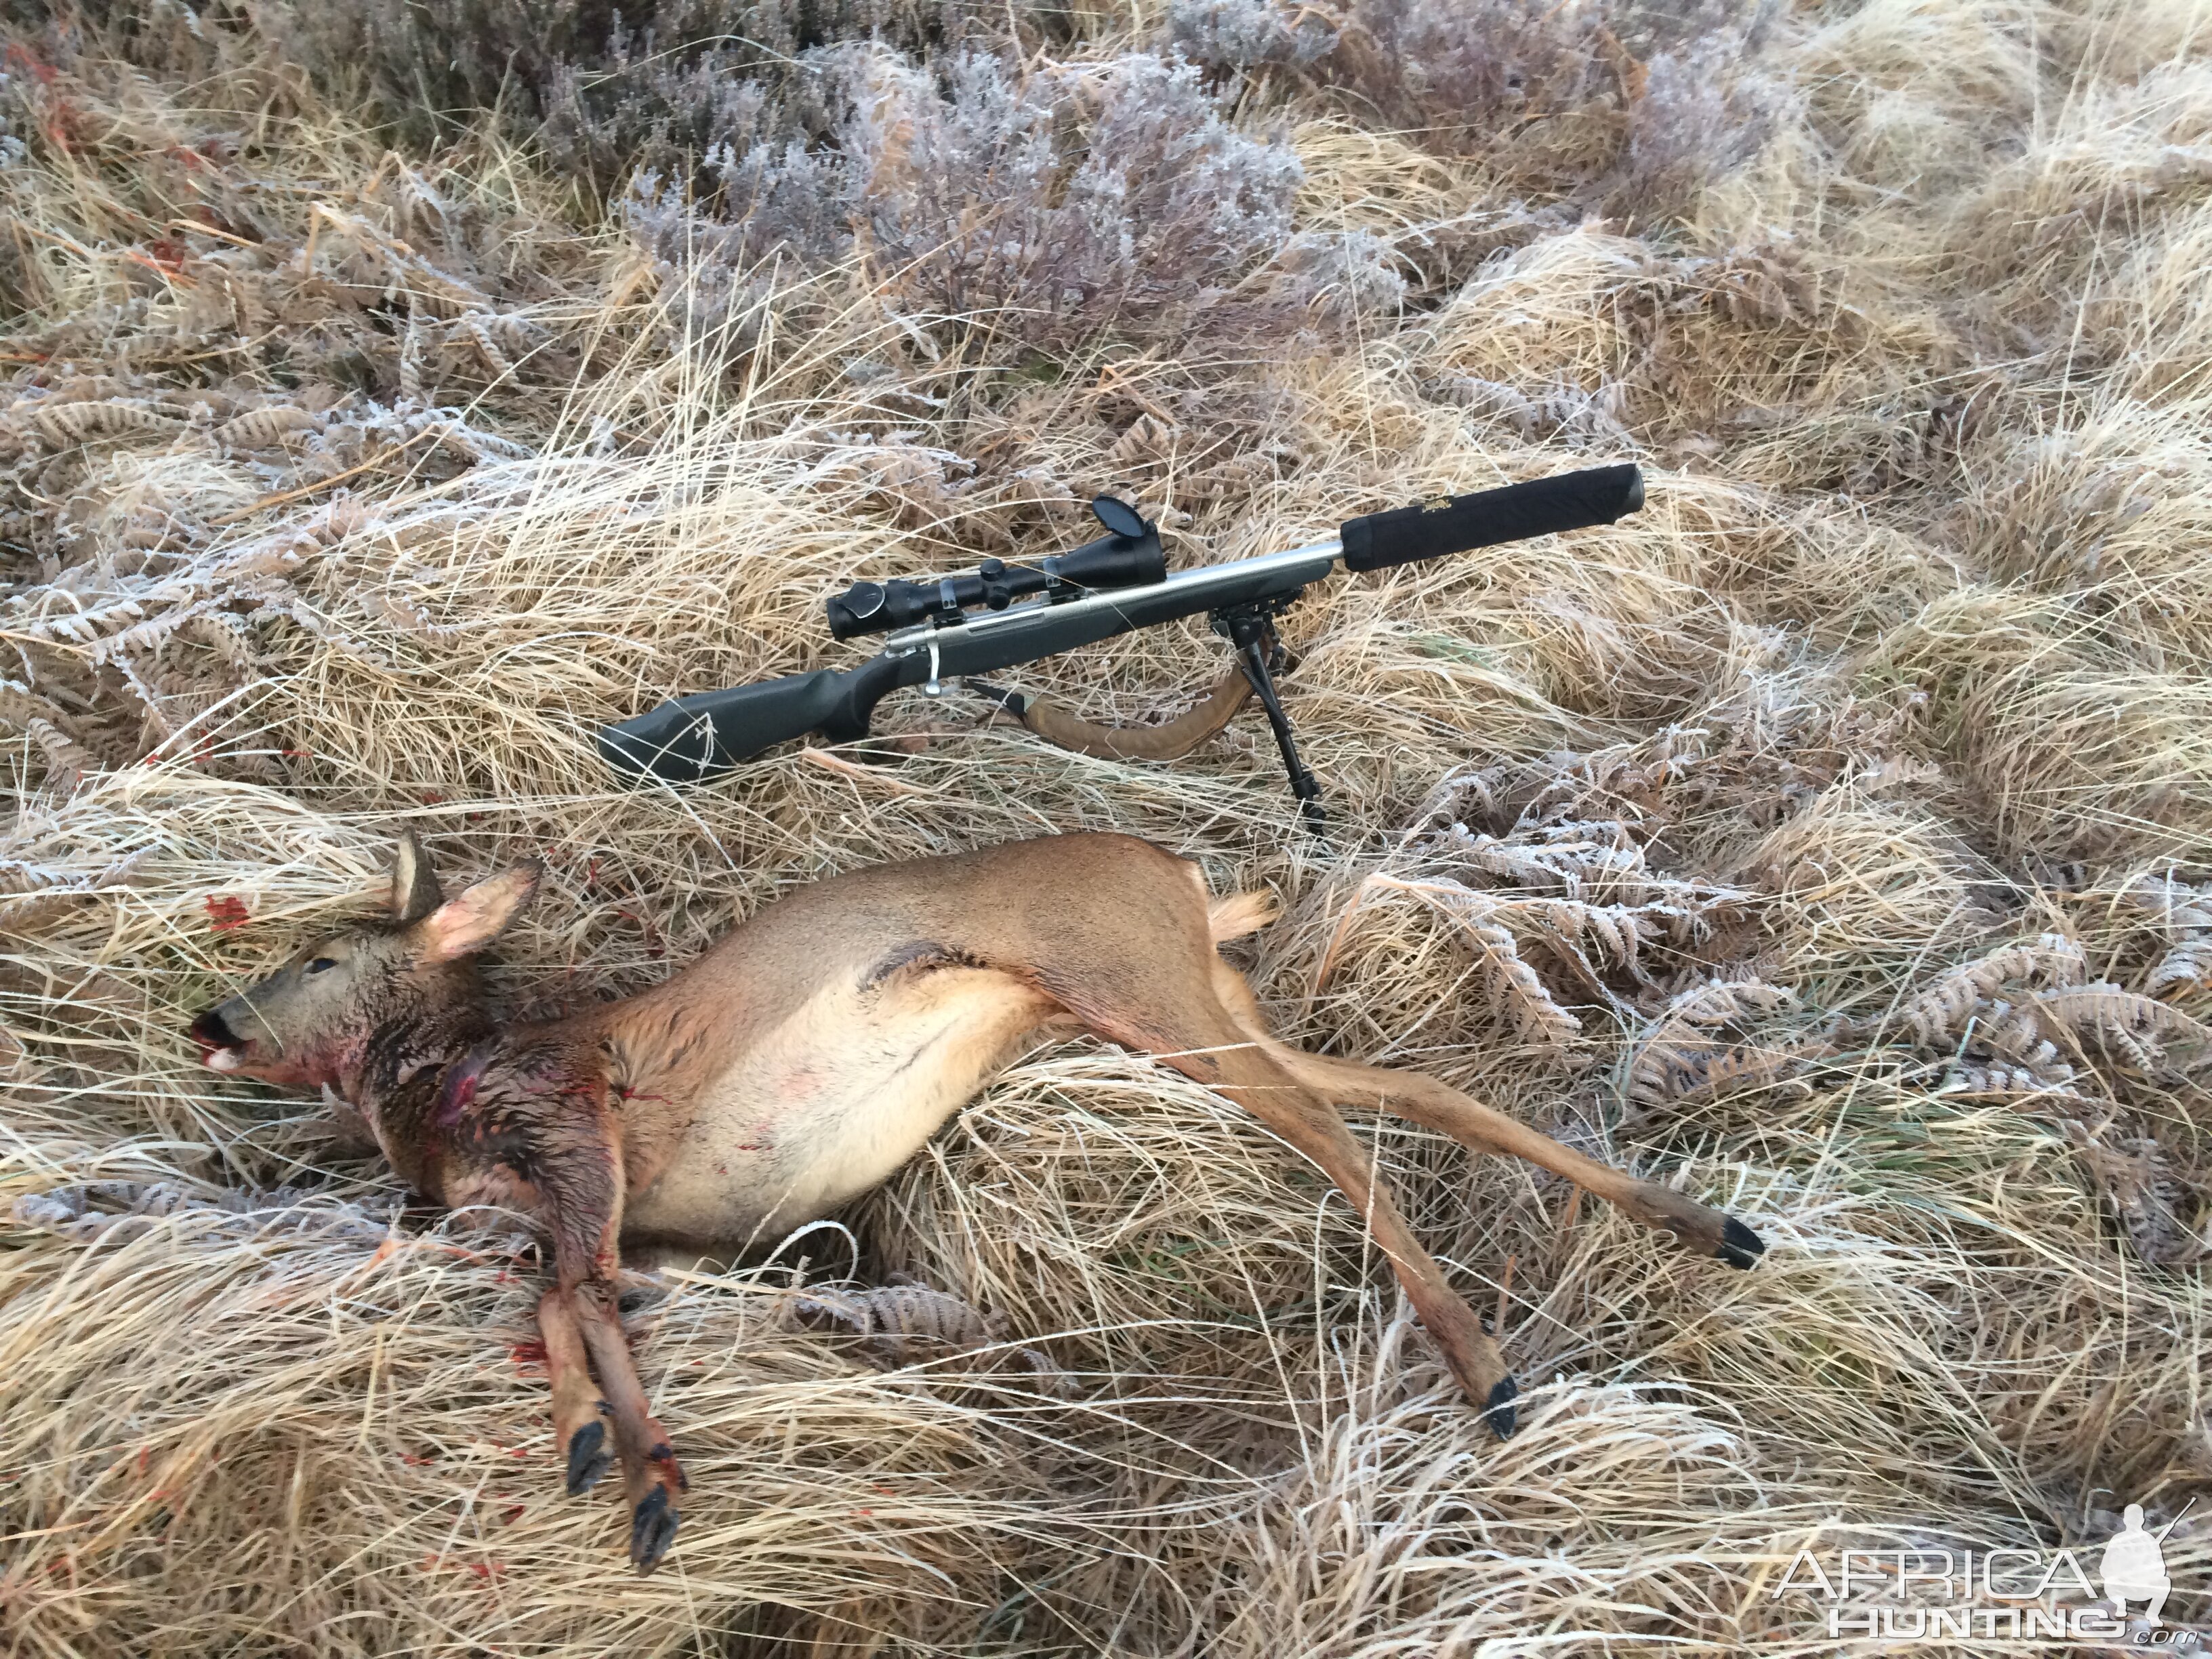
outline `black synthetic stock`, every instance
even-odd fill
[[[1641,471],[1632,464],[1584,471],[1444,499],[1440,502],[1369,514],[1346,521],[1340,530],[1346,567],[1354,572],[1370,571],[1537,536],[1610,523],[1644,505]]]
[[[776,744],[820,729],[833,743],[866,736],[869,716],[879,698],[904,683],[906,672],[927,673],[927,662],[878,657],[849,672],[818,670],[758,684],[685,696],[599,732],[598,746],[602,757],[619,772],[679,782],[696,781]]]

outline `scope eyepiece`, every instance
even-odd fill
[[[1006,610],[1016,599],[1041,592],[1054,602],[1099,589],[1140,586],[1165,580],[1165,562],[1156,530],[1130,507],[1111,497],[1099,497],[1092,510],[1110,533],[1060,556],[1015,565],[996,558],[983,561],[975,573],[918,580],[902,579],[858,582],[826,602],[827,620],[833,637],[840,641],[934,622],[955,622],[971,609]]]

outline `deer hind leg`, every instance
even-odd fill
[[[1054,992],[1087,1026],[1107,1039],[1145,1052],[1243,1106],[1321,1169],[1359,1212],[1458,1382],[1502,1439],[1514,1431],[1516,1387],[1495,1341],[1411,1232],[1360,1146],[1332,1105],[1254,1042],[1212,996],[1203,972],[1188,978],[1156,963],[1146,993],[1132,989],[1133,975],[1115,975],[1119,988],[1091,981],[1054,985]]]
[[[1744,1223],[1673,1189],[1598,1162],[1425,1074],[1307,1053],[1269,1036],[1256,1000],[1233,967],[1218,963],[1215,990],[1246,1035],[1305,1086],[1331,1100],[1382,1109],[1444,1134],[1480,1152],[1524,1158],[1613,1203],[1647,1227],[1672,1233],[1691,1247],[1738,1268],[1749,1269],[1765,1249],[1763,1240]]]

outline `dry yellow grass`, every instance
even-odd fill
[[[1875,0],[1796,11],[1768,52],[1781,114],[1762,151],[1670,226],[1531,222],[1484,171],[1319,104],[1290,106],[1308,228],[1523,228],[1402,323],[1237,364],[1123,351],[981,401],[852,273],[765,301],[738,374],[682,336],[678,301],[623,237],[491,136],[409,161],[267,64],[183,87],[82,62],[31,94],[62,113],[0,177],[11,234],[10,581],[0,596],[0,717],[12,803],[0,854],[0,1654],[1387,1655],[1832,1652],[1813,1601],[1769,1591],[1800,1547],[2101,1543],[2130,1500],[2171,1520],[2172,1618],[2206,1620],[2212,1576],[2212,1176],[2204,1076],[2212,868],[2211,9],[2187,0]],[[757,903],[822,873],[1021,835],[1107,826],[1147,835],[1288,904],[1248,957],[1281,1029],[1309,1044],[1425,1068],[1754,1220],[1771,1249],[1748,1276],[1679,1257],[1553,1182],[1385,1121],[1358,1121],[1428,1243],[1498,1327],[1525,1389],[1522,1433],[1492,1444],[1413,1328],[1357,1217],[1261,1128],[1200,1089],[1096,1046],[1040,1048],[878,1195],[762,1267],[638,1280],[639,1364],[693,1480],[683,1534],[656,1577],[629,1575],[614,1504],[562,1497],[528,1319],[538,1266],[526,1239],[418,1211],[292,1102],[200,1071],[180,1033],[191,1013],[368,902],[403,826],[456,872],[534,853],[550,874],[495,975],[507,1006],[543,1010],[653,981]],[[1632,456],[1651,504],[1620,526],[1331,586],[1294,612],[1286,699],[1336,818],[1328,845],[1301,836],[1255,722],[1172,767],[1080,758],[912,698],[885,712],[929,744],[895,769],[792,747],[686,793],[611,787],[590,733],[672,693],[836,661],[818,606],[843,581],[1075,538],[1081,492],[1120,483],[1168,514],[1180,563],[1287,546],[1380,503]],[[923,1361],[879,1370],[854,1339],[792,1318],[794,1287],[898,1273],[964,1298],[1066,1375]],[[1201,692],[1218,647],[1194,624],[1046,663],[1022,678],[1094,718],[1139,716]],[[322,344],[299,386],[193,368],[250,326]],[[335,379],[348,351],[422,395],[378,405]]]

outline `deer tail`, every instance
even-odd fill
[[[1251,891],[1228,895],[1208,902],[1208,925],[1212,942],[1216,945],[1251,933],[1272,921],[1280,911],[1273,894],[1263,891]]]

